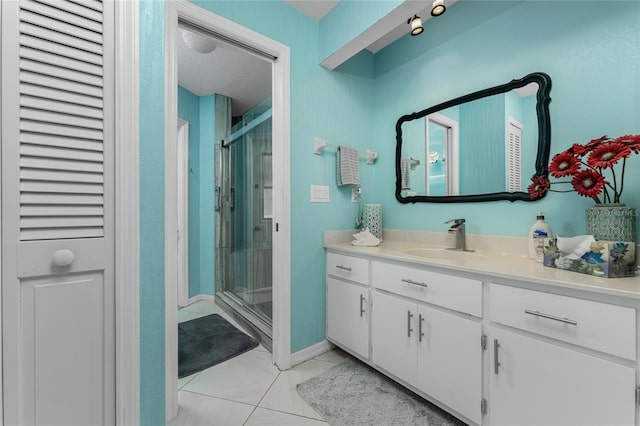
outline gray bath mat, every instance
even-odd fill
[[[218,314],[212,314],[178,324],[178,374],[179,378],[185,377],[232,358],[258,346],[258,341],[242,332],[236,328]]]
[[[297,390],[303,399],[312,407],[331,425],[412,425],[435,426],[454,426],[465,425],[461,421],[430,403],[361,362],[350,358],[331,369],[298,385]]]

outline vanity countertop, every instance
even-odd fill
[[[409,241],[405,239],[388,239],[385,234],[384,241],[377,247],[358,247],[351,245],[350,240],[346,241],[335,238],[325,238],[325,249],[350,254],[366,255],[386,259],[439,267],[440,268],[479,274],[485,274],[506,279],[531,281],[556,287],[561,287],[627,298],[640,299],[640,276],[624,278],[605,278],[547,267],[514,250],[503,252],[492,251],[478,248],[469,256],[453,252],[451,258],[444,254],[435,253],[444,258],[436,258],[413,255],[406,252],[418,249],[440,249],[446,253],[447,246],[427,244],[423,242]]]

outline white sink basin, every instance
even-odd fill
[[[485,257],[476,253],[468,251],[463,251],[449,250],[438,248],[419,248],[417,249],[410,249],[403,251],[408,255],[441,260],[480,260],[485,259]]]

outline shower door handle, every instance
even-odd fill
[[[214,210],[217,212],[221,210],[221,187],[219,186],[215,186],[215,205]]]

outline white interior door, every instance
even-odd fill
[[[106,425],[115,423],[114,218],[114,58],[113,54],[114,24],[113,2],[26,1],[2,3],[2,237],[3,387],[4,425]]]

